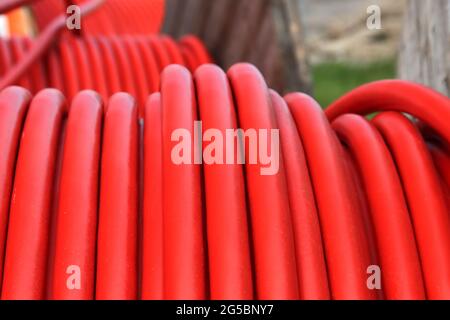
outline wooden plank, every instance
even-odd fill
[[[278,37],[278,41],[285,72],[285,90],[288,91],[302,90],[303,92],[312,93],[312,82],[310,72],[308,59],[304,42],[303,27],[300,14],[302,1],[296,0],[272,0],[273,13]]]
[[[190,33],[198,35],[204,42],[218,64],[225,70],[235,63],[247,61],[256,65],[267,79],[269,86],[282,92],[289,90],[299,90],[311,93],[311,83],[307,58],[303,43],[303,29],[301,22],[298,5],[302,0],[168,0],[166,21],[163,31],[177,37]]]
[[[404,29],[400,51],[400,55],[398,71],[400,78],[421,83],[430,87],[448,96],[450,92],[449,33],[449,12],[450,0],[409,0],[406,15],[404,21]]]

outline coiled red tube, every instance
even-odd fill
[[[2,150],[0,153],[0,278],[3,278],[4,255],[6,246],[7,234],[7,229],[9,217],[10,201],[14,177],[17,155],[19,148],[20,135],[30,99],[30,94],[25,90],[17,87],[13,87],[5,90],[0,93],[0,150]]]
[[[298,284],[296,268],[294,239],[285,177],[283,164],[280,160],[278,175],[260,175],[264,165],[260,162],[256,164],[249,164],[249,146],[244,140],[244,146],[246,162],[247,187],[252,224],[255,260],[256,286],[256,298],[261,299],[298,299]],[[268,130],[270,135],[272,130],[278,127],[275,114],[272,108],[268,91],[265,83],[261,75],[255,67],[245,64],[238,64],[231,68],[228,73],[236,101],[240,125],[244,129]],[[258,112],[253,111],[256,105],[258,108]],[[268,193],[271,197],[265,197]]]
[[[101,300],[106,299],[137,299],[137,269],[138,193],[138,112],[133,97],[123,93],[118,93],[110,99],[108,109],[105,116],[103,136],[99,217],[97,255],[96,298]]]
[[[224,166],[216,165],[208,165],[204,167],[204,171],[206,202],[206,216],[208,241],[209,275],[211,295],[211,299],[253,299],[253,286],[246,207],[244,174],[241,166],[231,164]],[[237,129],[237,121],[229,85],[225,73],[215,66],[206,65],[196,71],[195,76],[200,116],[203,130],[219,130],[225,138],[227,129]],[[237,138],[235,137],[233,146],[225,145],[221,151],[224,156],[229,153],[234,154],[239,147]],[[211,144],[204,143],[203,150],[207,151],[215,141],[211,135]],[[207,162],[211,164],[216,160],[212,159]]]
[[[153,36],[143,37],[126,36],[122,37],[108,37],[104,36],[94,37],[89,36],[85,38],[66,37],[55,50],[50,50],[45,58],[37,61],[31,66],[30,72],[19,79],[17,83],[35,93],[42,89],[48,84],[52,87],[61,90],[70,101],[81,90],[88,89],[98,91],[105,101],[112,95],[118,92],[128,92],[137,98],[140,116],[143,117],[143,111],[148,95],[159,90],[160,74],[164,68],[170,64],[188,65],[192,72],[199,66],[210,60],[201,55],[198,57],[192,53],[186,61],[183,53],[186,45],[176,42],[167,36],[157,37]],[[22,62],[26,50],[32,47],[35,41],[28,38],[14,38],[9,40],[0,40],[0,65],[4,73],[10,72],[14,65]],[[196,50],[200,52],[206,51],[201,44],[194,36],[190,41],[196,44]]]
[[[364,232],[364,228],[362,218],[355,209],[350,190],[344,171],[344,166],[341,159],[343,150],[325,117],[317,103],[307,96],[300,94],[293,94],[285,97],[294,118],[300,135],[303,142],[310,171],[317,203],[324,242],[332,297],[336,299],[374,299],[376,295],[375,291],[370,291],[366,285],[367,277],[366,270],[372,263],[368,254],[369,250],[368,242]]]
[[[282,137],[281,145],[286,174],[295,240],[298,281],[300,298],[309,300],[314,299],[329,299],[330,295],[328,283],[327,268],[325,260],[319,221],[309,173],[302,144],[293,118],[285,101],[276,93],[272,91],[271,94],[272,103],[276,114]]]
[[[2,291],[2,299],[44,299],[46,286],[46,271],[48,252],[51,205],[54,188],[55,166],[57,150],[65,107],[65,101],[60,93],[50,88],[41,92],[32,100],[23,131],[17,163],[10,212]]]
[[[363,177],[364,189],[370,206],[372,221],[375,228],[378,252],[383,272],[383,290],[387,299],[421,299],[425,298],[420,262],[415,241],[414,231],[409,216],[408,207],[403,195],[402,185],[396,171],[395,164],[381,136],[373,126],[360,116],[348,114],[337,118],[333,123],[333,128],[341,139],[345,142],[356,161],[359,174]]]
[[[430,155],[427,151],[426,146],[417,129],[402,114],[392,112],[390,113],[383,113],[376,117],[373,121],[384,137],[395,159],[402,181],[413,221],[416,237],[422,264],[427,295],[431,299],[449,299],[450,289],[450,218],[438,176]]]
[[[95,281],[97,222],[97,217],[99,181],[98,182],[103,108],[99,97],[93,92],[85,91],[76,96],[71,107],[67,122],[60,184],[56,234],[56,244],[54,261],[52,299],[93,299],[95,292]],[[70,282],[67,275],[80,276],[80,284]],[[78,286],[78,290],[72,290]]]
[[[293,93],[283,98],[268,88],[258,70],[247,64],[236,65],[226,74],[215,66],[207,65],[197,68],[193,78],[184,66],[172,65],[163,72],[160,92],[152,94],[140,111],[131,95],[120,93],[110,96],[111,84],[119,90],[127,86],[144,102],[145,86],[157,88],[161,59],[172,62],[175,47],[156,38],[116,38],[101,37],[66,41],[65,50],[79,61],[87,59],[76,71],[72,91],[73,97],[66,124],[64,98],[55,90],[42,90],[32,99],[24,88],[12,87],[0,92],[0,245],[5,247],[2,298],[7,299],[320,299],[449,299],[450,224],[449,215],[450,156],[448,151],[450,108],[449,99],[421,86],[401,81],[386,81],[369,84],[356,89],[333,104],[325,114],[313,99],[303,94]],[[65,88],[67,82],[54,71],[61,65],[60,51],[53,51],[42,66],[50,71],[49,82]],[[106,97],[104,115],[100,97],[92,91],[77,92],[87,84],[103,89]],[[371,122],[357,114],[380,111]],[[193,50],[180,46],[178,54],[194,57]],[[257,134],[256,164],[251,141],[252,132]],[[419,125],[398,112],[404,112],[421,119]],[[267,160],[270,155],[277,170],[271,172]],[[27,47],[24,39],[17,38],[18,49]],[[37,90],[41,81],[29,80],[31,87]],[[245,151],[246,164],[239,163],[241,151]],[[124,63],[121,67],[113,64],[117,55]],[[97,77],[89,69],[109,74]],[[141,141],[139,127],[144,129]],[[156,52],[150,42],[160,48]]]
[[[194,123],[198,118],[193,83],[190,73],[182,67],[173,64],[163,71],[161,82],[162,126],[163,152],[163,205],[164,263],[164,299],[207,299],[205,266],[204,229],[203,221],[200,167],[194,163],[195,153],[186,156],[188,162],[181,166],[174,163],[173,157],[177,151],[175,147],[180,138],[173,132],[178,129],[189,136],[182,137],[184,143],[188,143],[192,146],[199,142],[194,139]],[[176,197],[177,201],[173,201]]]
[[[144,179],[143,214],[143,246],[142,253],[143,259],[141,298],[145,300],[155,300],[164,298],[164,285],[163,281],[164,277],[163,256],[163,196],[162,189],[163,185],[162,162],[162,126],[161,122],[162,116],[160,93],[155,93],[149,99],[145,109],[144,122]]]

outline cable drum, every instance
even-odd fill
[[[103,100],[101,95],[77,85],[69,104],[56,89],[44,89],[33,96],[24,88],[8,87],[0,92],[0,143],[2,159],[0,163],[0,234],[3,299],[448,299],[450,295],[449,258],[449,182],[450,100],[422,86],[398,80],[380,81],[357,88],[323,111],[313,99],[299,92],[282,97],[268,88],[258,69],[248,64],[236,64],[226,73],[216,66],[206,63],[192,74],[182,65],[169,65],[161,74],[159,90],[146,98],[139,118],[138,105],[144,98],[143,91],[134,99],[131,94],[117,93]],[[261,175],[261,163],[249,164],[251,146],[246,137],[234,136],[234,148],[246,151],[246,163],[197,163],[193,152],[190,163],[174,164],[171,154],[179,141],[173,139],[173,132],[181,128],[190,134],[192,147],[201,138],[201,151],[209,150],[213,141],[202,136],[212,129],[225,137],[227,129],[275,129],[280,131],[279,170],[271,175]],[[95,57],[103,50],[120,55],[107,38],[90,38],[71,53],[87,59],[96,70],[107,70]],[[128,38],[121,50],[136,58],[139,52],[154,52],[145,40]],[[148,84],[149,77],[162,60],[148,59],[152,67],[130,77],[130,87],[138,94],[136,83]],[[375,289],[367,284],[372,266],[380,267],[381,288]],[[80,83],[96,83],[95,75],[78,70]],[[77,290],[67,278],[79,273],[82,279]],[[195,138],[196,122],[201,121],[203,131]],[[380,112],[372,121],[362,116],[374,112]],[[101,87],[108,96],[110,82]],[[137,62],[128,61],[127,69],[137,66]],[[421,122],[405,117],[403,112],[416,117]]]

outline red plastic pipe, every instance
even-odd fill
[[[159,92],[151,95],[145,108],[144,121],[144,184],[143,207],[143,238],[142,259],[143,263],[142,272],[142,279],[141,298],[144,300],[158,300],[164,298],[163,249],[163,195],[162,191],[163,185],[162,162],[162,123],[161,96]]]
[[[104,122],[103,137],[100,188],[100,200],[97,251],[96,298],[102,300],[106,299],[121,300],[136,299],[138,294],[137,289],[137,279],[138,202],[138,111],[133,98],[127,94],[119,93],[111,97]]]
[[[367,268],[372,265],[369,253],[370,249],[364,230],[364,222],[356,209],[345,172],[345,166],[342,160],[343,150],[335,134],[318,104],[311,98],[305,95],[297,93],[289,95],[285,98],[295,120],[299,134],[303,142],[316,198],[325,250],[331,294],[333,299],[376,299],[377,293],[373,290],[369,290],[367,286]]]
[[[366,120],[360,116],[348,114],[337,118],[332,125],[334,129],[353,155],[357,166],[370,207],[370,212],[375,230],[377,242],[377,249],[381,264],[383,290],[386,298],[403,300],[418,299],[424,299],[425,295],[420,260],[418,255],[414,232],[410,218],[408,208],[395,164],[383,139],[376,129]]]
[[[280,129],[280,133],[282,137],[281,146],[286,173],[287,184],[295,239],[297,269],[300,299],[310,300],[319,299],[330,299],[330,294],[328,282],[327,268],[325,259],[319,220],[313,191],[311,181],[302,143],[298,134],[295,122],[285,101],[275,92],[271,90],[270,95]]]
[[[14,180],[17,156],[19,148],[20,136],[28,108],[29,103],[31,99],[29,92],[22,88],[16,87],[11,87],[0,92],[0,150],[2,150],[0,153],[0,279],[3,279],[3,269],[7,236],[10,204],[12,189]]]
[[[64,150],[60,182],[59,201],[56,231],[56,244],[54,260],[52,298],[57,300],[70,299],[93,300],[95,293],[95,277],[96,255],[98,201],[100,155],[103,109],[99,96],[91,91],[85,91],[80,93],[75,97],[71,106],[67,123],[64,145]]]
[[[256,291],[256,298],[264,300],[269,299],[297,299],[299,296],[296,266],[294,238],[291,222],[291,214],[287,192],[287,188],[283,164],[280,156],[279,172],[274,175],[262,175],[261,171],[265,166],[259,161],[255,164],[249,164],[249,144],[244,142],[246,165],[247,190],[248,194],[254,247]],[[270,99],[267,87],[262,76],[256,68],[248,64],[239,64],[234,66],[227,72],[235,98],[240,126],[243,130],[253,129],[257,130],[266,130],[270,145],[272,130],[278,130],[278,125]]]
[[[206,213],[209,268],[209,276],[211,299],[225,300],[234,299],[253,299],[253,286],[247,217],[244,174],[242,164],[225,164],[222,158],[217,160],[211,159],[205,159],[204,167],[204,190],[206,197],[205,209]],[[214,134],[227,137],[227,130],[236,130],[237,124],[235,109],[227,77],[221,69],[212,65],[204,65],[195,72],[195,80],[199,109],[203,132],[214,130]],[[202,150],[210,156],[214,158],[211,149],[217,147],[216,152],[225,156],[230,152],[234,155],[239,147],[239,139],[233,136],[233,144],[228,146],[222,138],[222,149],[212,134],[206,137],[210,142],[204,142]]]
[[[187,163],[177,164],[172,159],[179,154],[176,147],[180,142],[190,145],[193,151],[194,144],[199,142],[194,140],[194,121],[198,120],[196,102],[193,83],[189,71],[179,65],[171,65],[164,70],[161,80],[162,126],[163,152],[163,200],[164,224],[163,228],[164,240],[164,299],[204,299],[208,297],[206,289],[206,272],[204,238],[204,214],[202,210],[202,199],[200,166],[194,163],[194,152],[187,156]],[[185,134],[184,138],[177,137],[175,130],[180,130]]]
[[[450,218],[438,175],[424,141],[416,127],[402,114],[394,112],[385,112],[376,117],[373,122],[380,131],[387,143],[398,167],[413,222],[419,252],[421,259],[427,296],[430,299],[450,299]]]
[[[65,112],[65,100],[57,90],[47,89],[39,93],[32,101],[27,116],[21,139],[11,204],[4,269],[4,274],[2,292],[2,299],[44,299],[46,290],[46,272],[49,242],[49,234],[51,206],[54,190],[55,164],[63,117]]]

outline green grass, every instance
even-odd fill
[[[357,64],[335,63],[329,62],[320,64],[313,66],[314,88],[314,96],[323,108],[327,107],[331,103],[347,92],[363,84],[380,79],[395,78],[396,66],[394,60],[376,62],[369,64]]]

